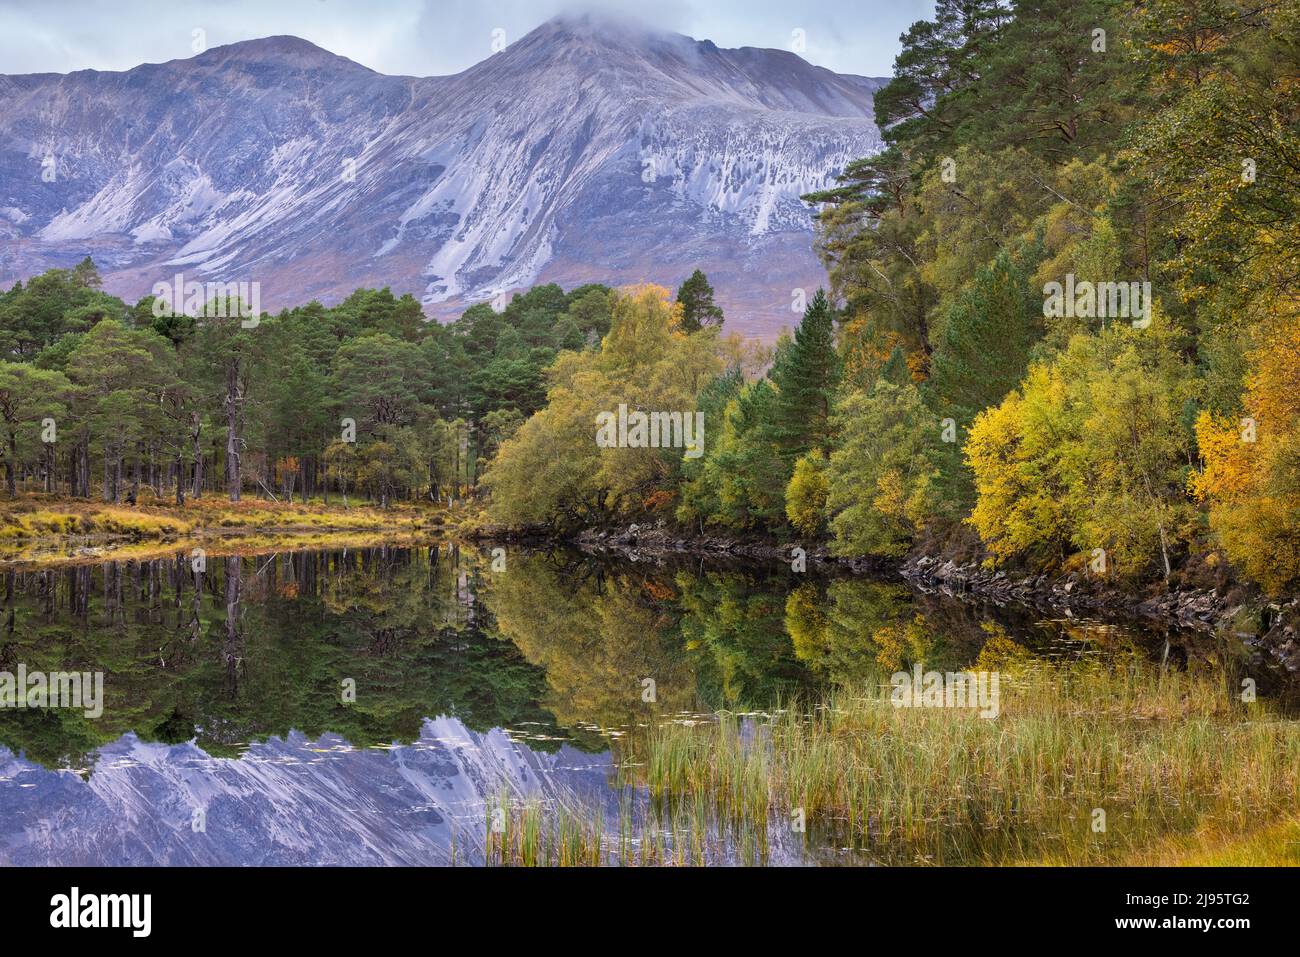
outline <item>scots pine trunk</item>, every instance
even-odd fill
[[[193,446],[193,459],[194,463],[193,476],[192,497],[196,500],[201,497],[203,477],[203,456],[201,420],[198,412],[196,412],[191,414],[191,435]]]
[[[239,502],[241,495],[241,485],[238,395],[239,381],[239,364],[237,360],[232,360],[227,365],[225,408],[227,424],[226,463],[226,478],[230,502]]]

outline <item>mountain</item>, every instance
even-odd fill
[[[880,148],[871,101],[882,80],[832,73],[785,51],[749,48],[731,50],[624,21],[587,15],[557,17],[459,75],[421,78],[382,75],[295,37],[274,37],[217,47],[192,58],[116,71],[0,77],[0,283],[93,255],[111,291],[133,300],[181,270],[189,279],[260,282],[263,308],[338,300],[360,285],[388,286],[421,297],[430,316],[448,317],[471,302],[541,282],[680,283],[696,266],[708,272],[733,329],[768,336],[792,322],[791,289],[821,284],[823,272],[812,250],[811,212],[798,196],[826,185],[849,160]]]

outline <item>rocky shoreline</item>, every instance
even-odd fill
[[[793,561],[795,544],[784,544],[760,538],[739,539],[718,535],[704,535],[685,537],[681,531],[661,524],[651,525],[634,525],[613,529],[584,529],[571,538],[572,543],[585,550],[612,552],[634,558],[673,554],[756,559],[773,563],[789,563]],[[819,544],[805,550],[804,558],[809,565],[850,565],[848,561],[830,556],[824,544]]]
[[[867,557],[844,558],[830,555],[824,543],[803,547],[807,567],[851,573],[896,574],[919,590],[1004,604],[1012,603],[1049,613],[1077,617],[1127,619],[1235,637],[1292,673],[1300,671],[1300,598],[1271,600],[1253,590],[1176,587],[1145,595],[1112,587],[1084,574],[1018,574],[985,568],[978,562],[957,563],[948,558],[915,552],[898,561]],[[788,564],[794,561],[796,544],[760,539],[739,539],[718,535],[688,536],[666,524],[630,525],[620,529],[584,529],[568,539],[582,550],[644,560],[666,555],[700,555],[723,559],[745,559]]]
[[[1072,616],[1095,617],[1121,617],[1234,637],[1292,673],[1300,671],[1300,598],[1272,600],[1252,590],[1244,595],[1212,589],[1172,588],[1145,596],[1101,584],[1081,573],[1059,575],[1016,575],[1001,571],[992,571],[975,562],[962,564],[929,555],[910,555],[899,568],[899,574],[917,588],[962,597],[975,597],[1001,604],[1013,603]]]
[[[778,542],[774,540],[755,537],[741,539],[722,535],[687,536],[679,529],[661,524],[633,525],[616,529],[584,529],[567,540],[586,552],[615,554],[635,560],[646,560],[670,555],[687,556],[704,556],[717,560],[750,560],[793,568],[800,559],[808,570],[880,575],[897,574],[900,568],[898,560],[873,556],[842,557],[831,555],[825,543]]]

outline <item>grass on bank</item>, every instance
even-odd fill
[[[1187,867],[1300,866],[1300,817],[1266,825],[1244,835],[1226,834],[1204,829],[1192,834],[1167,839],[1133,854],[1124,864],[1134,866]]]
[[[343,530],[267,532],[253,531],[211,539],[199,538],[112,542],[94,546],[75,545],[69,540],[35,540],[14,545],[0,544],[0,565],[19,568],[28,567],[52,568],[101,563],[105,561],[144,561],[173,558],[178,554],[189,556],[190,549],[201,543],[209,560],[236,555],[247,556],[281,551],[355,549],[383,546],[398,547],[416,547],[434,541],[445,540],[443,535],[434,531],[379,529],[363,530]]]
[[[169,516],[113,506],[93,507],[64,504],[26,510],[6,504],[0,508],[0,543],[36,538],[76,537],[98,535],[157,539],[187,535],[193,531],[193,523]]]
[[[81,499],[55,498],[31,494],[0,502],[0,552],[10,553],[22,551],[33,543],[168,542],[193,537],[297,532],[301,533],[390,529],[417,531],[443,527],[449,516],[445,508],[427,503],[399,503],[388,509],[353,503],[346,508],[341,501],[281,502],[249,498],[237,503],[215,495],[187,501],[183,506],[147,494],[137,506],[115,505]]]

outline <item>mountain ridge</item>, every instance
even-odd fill
[[[602,21],[556,18],[457,75],[426,77],[387,76],[296,37],[278,35],[214,47],[195,57],[126,70],[0,77],[15,107],[0,122],[0,283],[93,255],[110,290],[134,298],[182,268],[211,281],[259,280],[264,305],[275,309],[316,298],[335,302],[363,284],[416,294],[431,316],[444,318],[477,301],[544,281],[678,282],[698,266],[710,274],[735,329],[768,337],[791,322],[790,292],[822,281],[812,248],[811,211],[797,197],[825,185],[848,161],[879,148],[870,99],[881,80],[832,73],[783,50],[721,49],[710,41]]]

